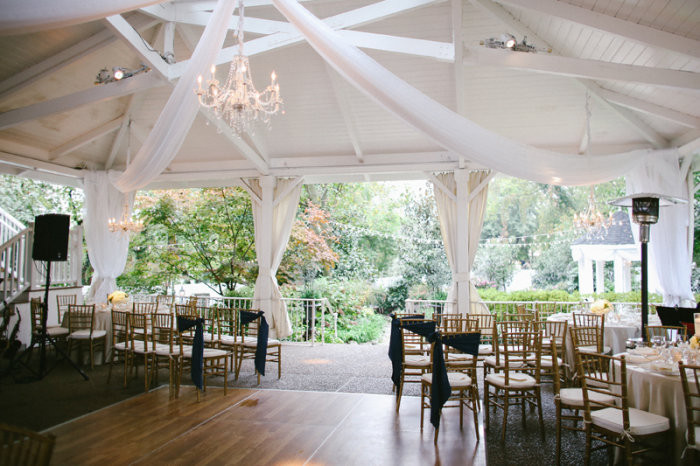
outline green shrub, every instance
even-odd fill
[[[640,302],[641,296],[639,291],[622,293],[608,292],[597,295],[586,296],[582,297],[578,292],[570,293],[563,290],[530,290],[510,292],[505,292],[490,288],[478,290],[482,300],[487,301],[546,301],[569,302],[576,302],[580,301],[584,298],[591,299],[606,299],[612,302]],[[649,303],[662,302],[662,297],[657,294],[649,294]]]
[[[382,336],[386,327],[388,324],[388,320],[386,316],[374,314],[371,310],[362,313],[354,319],[348,318],[338,319],[338,336],[341,341],[345,342],[354,341],[358,343],[364,343],[379,340]]]

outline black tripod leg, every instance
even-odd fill
[[[56,352],[61,354],[74,368],[75,370],[79,372],[82,377],[87,381],[89,378],[82,370],[57,344],[53,338],[47,336],[47,338],[54,348]]]

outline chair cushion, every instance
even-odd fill
[[[157,342],[155,350],[155,354],[159,356],[168,356],[179,355],[179,347],[174,345],[172,351],[170,350],[170,346],[166,344],[158,343]]]
[[[667,431],[670,427],[669,418],[633,408],[629,408],[630,431],[630,435],[648,435]],[[592,412],[591,417],[593,425],[618,433],[623,433],[623,421],[622,410],[617,408],[605,408],[600,410]]]
[[[118,342],[113,344],[113,349],[115,349],[119,351],[126,351],[128,346],[127,342]]]
[[[598,351],[597,347],[593,345],[589,345],[591,346],[582,346],[578,347],[578,348],[580,352],[589,353],[597,353]],[[611,352],[611,347],[607,346],[603,346],[603,354],[607,354]]]
[[[553,360],[552,356],[543,356],[542,355],[540,365],[541,363],[541,367],[549,368],[553,367]],[[557,357],[557,362],[560,367],[563,363],[562,359]]]
[[[700,450],[700,426],[696,426],[694,427],[695,437],[695,444],[693,445],[688,444],[688,447]],[[689,431],[687,429],[685,435],[686,443],[688,443],[688,435]]]
[[[448,380],[452,389],[456,389],[465,388],[471,386],[472,380],[469,376],[463,373],[459,372],[447,372]],[[426,383],[431,384],[432,382],[432,373],[426,373],[421,376],[421,380]]]
[[[86,330],[78,330],[74,332],[70,333],[70,338],[75,339],[97,339],[106,336],[106,330],[92,330],[92,338],[90,330],[84,329]]]
[[[562,404],[579,408],[584,408],[583,395],[582,388],[565,388],[560,390],[559,397]],[[615,401],[615,397],[596,392],[588,391],[589,400],[597,402],[612,403]],[[593,403],[592,408],[596,407]]]
[[[509,375],[508,388],[525,389],[534,387],[536,384],[536,380],[532,377],[523,373],[513,373]],[[486,376],[485,380],[491,384],[500,387],[506,387],[505,380],[505,375],[502,373],[493,373]]]
[[[47,330],[47,335],[51,337],[60,337],[68,335],[70,333],[68,329],[63,327],[48,327]]]
[[[429,367],[433,364],[428,357],[412,356],[407,356],[404,365],[410,368],[422,368]]]
[[[488,354],[492,354],[493,352],[493,346],[489,344],[480,344],[479,347],[478,354],[481,355]]]
[[[489,356],[484,359],[484,364],[493,367],[505,367],[505,356],[502,355],[500,359],[500,365],[497,364],[497,360],[496,356]],[[524,367],[526,364],[521,361],[521,358],[518,358],[518,363],[516,364],[511,363],[511,367]]]
[[[237,345],[240,343],[234,336],[230,335],[222,335],[219,340],[220,344],[226,345],[230,346]]]
[[[205,348],[203,357],[206,359],[209,358],[216,358],[225,356],[231,354],[227,351],[218,349],[209,348]]]

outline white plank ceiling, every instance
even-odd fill
[[[317,16],[342,24],[341,34],[395,74],[439,102],[499,134],[530,145],[572,153],[583,152],[586,126],[585,96],[590,93],[590,154],[604,154],[639,148],[679,147],[683,156],[694,157],[700,150],[700,0],[691,0],[373,0],[308,0],[302,4]],[[133,45],[104,20],[44,32],[0,37],[0,172],[76,184],[84,168],[124,170],[129,154],[135,155],[160,114],[186,61],[197,43],[215,1],[174,1],[121,15],[144,40]],[[446,150],[389,113],[341,78],[303,41],[257,53],[259,46],[273,30],[291,27],[269,2],[257,1],[246,9],[246,37],[253,75],[258,88],[264,87],[273,69],[278,75],[286,113],[273,118],[270,129],[262,128],[239,141],[220,132],[199,113],[174,161],[152,186],[207,186],[233,184],[237,178],[267,173],[280,176],[306,175],[307,182],[422,178],[429,172],[475,165]],[[120,66],[135,69],[145,60],[135,49],[165,51],[166,22],[174,21],[174,66],[152,57],[151,71],[111,85],[94,85],[99,69]],[[517,66],[480,42],[507,32],[538,47],[538,53],[518,52]],[[220,81],[227,75],[228,65],[220,64],[217,73]],[[465,62],[454,64],[455,49]],[[224,46],[234,45],[233,31]]]

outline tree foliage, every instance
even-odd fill
[[[83,191],[77,188],[52,184],[21,177],[6,175],[1,175],[0,192],[1,206],[14,217],[26,225],[34,220],[34,216],[50,213],[59,213],[71,215],[71,224],[81,224],[83,217],[82,211],[84,200]]]

